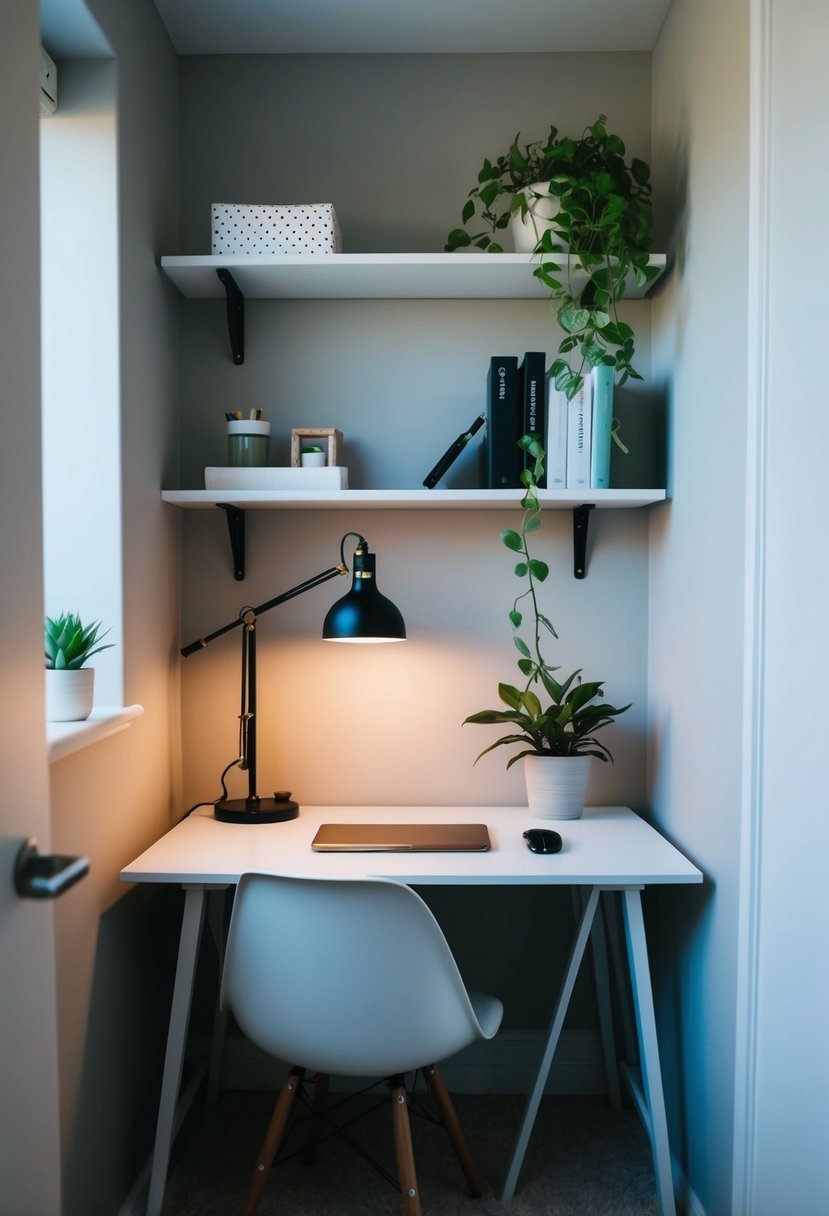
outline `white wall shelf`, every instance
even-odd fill
[[[231,505],[241,510],[310,509],[338,510],[365,509],[496,509],[517,506],[523,493],[519,490],[459,489],[454,490],[400,489],[356,490],[337,491],[167,490],[162,492],[163,501],[187,509],[205,509],[221,505]],[[569,510],[588,502],[599,508],[639,508],[663,501],[667,495],[664,489],[569,490],[558,491],[541,490],[538,498],[544,508]]]
[[[229,271],[242,294],[249,299],[389,299],[454,298],[495,299],[546,298],[548,291],[532,274],[533,254],[490,254],[482,253],[398,253],[317,254],[295,255],[189,255],[161,257],[161,267],[187,299],[223,298],[226,291],[216,272],[221,269]],[[625,295],[630,298],[644,298],[649,288],[638,288],[632,281]],[[663,273],[667,262],[665,254],[653,254],[649,262]],[[580,272],[576,262],[572,272],[576,280]]]
[[[535,254],[489,254],[478,251],[469,253],[385,253],[273,255],[186,255],[161,257],[161,267],[187,299],[211,299],[226,297],[229,333],[234,364],[244,363],[244,299],[528,299],[548,297],[549,291],[531,272],[536,262]],[[639,287],[630,275],[625,294],[627,298],[644,298],[654,284]],[[577,258],[566,257],[574,288],[586,277]],[[653,254],[649,263],[663,273],[666,265],[666,254]]]
[[[162,500],[185,509],[222,508],[226,514],[236,580],[243,580],[245,575],[245,515],[247,510],[301,509],[305,510],[402,509],[503,509],[517,506],[521,497],[521,490],[488,490],[482,489],[452,490],[391,489],[387,490],[299,491],[218,491],[196,490],[162,491]],[[574,577],[581,579],[586,575],[586,550],[589,514],[594,509],[627,509],[644,507],[666,500],[666,491],[661,489],[571,490],[539,492],[542,508],[572,510],[574,535]]]

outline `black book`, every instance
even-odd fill
[[[523,466],[523,455],[516,443],[523,433],[523,415],[519,384],[518,362],[515,356],[491,357],[487,387],[487,432],[484,446],[485,456],[485,488],[521,488],[520,475]]]
[[[519,435],[536,435],[543,446],[545,442],[547,419],[547,391],[546,358],[545,352],[525,352],[520,372],[522,403],[522,429]],[[524,452],[523,457],[523,467],[529,467],[533,462],[531,457]],[[539,483],[541,487],[546,486],[546,474]]]

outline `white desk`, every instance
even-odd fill
[[[553,824],[531,820],[525,807],[302,807],[299,819],[283,824],[241,826],[215,821],[209,808],[193,813],[122,871],[122,881],[181,884],[186,893],[147,1209],[148,1216],[160,1216],[174,1129],[194,977],[208,889],[235,884],[245,871],[332,877],[368,875],[394,878],[412,885],[558,885],[584,890],[581,916],[536,1079],[527,1105],[501,1196],[511,1199],[590,932],[600,924],[595,916],[603,891],[621,893],[627,957],[636,1021],[642,1088],[634,1094],[651,1142],[661,1216],[675,1216],[668,1138],[640,892],[645,885],[701,883],[703,874],[657,832],[626,807],[586,808],[583,819]],[[311,840],[321,822],[486,822],[493,846],[488,853],[405,853],[317,854],[310,849]],[[522,838],[523,830],[531,825],[556,827],[565,841],[561,853],[553,855],[531,855]]]

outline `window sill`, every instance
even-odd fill
[[[137,704],[122,708],[114,707],[95,708],[88,719],[78,722],[50,722],[46,724],[47,753],[50,764],[64,758],[130,726],[133,720],[143,714],[143,706]]]

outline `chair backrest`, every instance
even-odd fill
[[[239,881],[231,920],[222,985],[222,1004],[231,1009],[245,1034],[256,1044],[288,1063],[331,1074],[377,1077],[405,1072],[443,1059],[485,1034],[481,1029],[448,944],[428,907],[410,887],[384,879],[330,880],[247,873]]]

